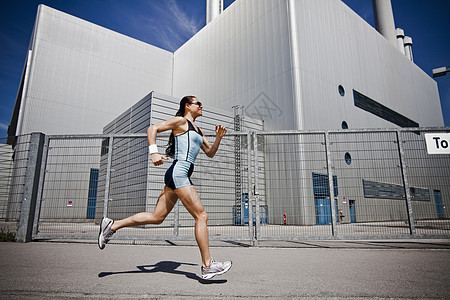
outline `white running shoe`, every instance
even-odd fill
[[[111,227],[114,222],[112,219],[104,217],[101,222],[100,225],[100,230],[98,238],[98,245],[101,250],[103,250],[113,234],[116,232],[111,229]]]
[[[218,262],[214,261],[214,259],[211,259],[211,264],[209,268],[203,268],[203,265],[201,268],[202,279],[203,279],[207,280],[212,278],[217,275],[221,275],[225,273],[230,269],[232,265],[232,261]]]

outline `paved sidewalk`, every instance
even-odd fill
[[[226,274],[205,282],[199,278],[200,258],[198,249],[189,242],[161,242],[157,245],[130,245],[108,244],[105,250],[99,250],[96,244],[42,242],[24,243],[0,243],[0,299],[259,299],[383,299],[387,298],[422,299],[450,299],[450,240],[392,240],[388,241],[323,241],[263,242],[257,247],[250,247],[245,243],[212,242],[212,254],[218,260],[232,259],[233,268]]]

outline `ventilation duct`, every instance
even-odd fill
[[[412,38],[408,36],[405,36],[404,39],[404,45],[405,55],[412,61],[413,61],[412,46],[413,45]]]
[[[401,53],[405,55],[404,42],[404,30],[400,28],[397,28],[396,31],[397,43],[398,49],[399,49]]]

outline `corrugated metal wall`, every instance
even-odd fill
[[[352,90],[356,90],[397,112],[419,123],[421,127],[444,126],[436,82],[402,54],[364,20],[340,1],[322,0],[315,1],[303,0],[290,1],[278,0],[262,0],[258,1],[236,1],[228,8],[174,53],[174,95],[189,92],[210,100],[215,107],[224,108],[228,103],[246,105],[245,114],[264,121],[266,130],[299,130],[340,129],[344,120],[350,128],[392,128],[396,125],[355,107]],[[297,44],[293,46],[290,33],[296,37]],[[345,93],[342,97],[338,90],[339,85],[343,87]]]
[[[22,96],[22,107],[18,135],[38,131],[50,134],[100,133],[104,125],[111,121],[151,91],[156,90],[167,94],[171,93],[172,81],[173,54],[153,46],[45,6],[41,5],[37,16],[35,34],[31,44],[29,62],[26,68],[26,82]]]
[[[290,55],[289,36],[287,21],[287,10],[286,1],[280,0],[260,0],[256,1],[236,1],[179,49],[174,54],[174,96],[189,93],[208,100],[210,105],[223,109],[227,109],[234,105],[245,105],[245,115],[256,119],[265,120],[265,129],[293,129],[295,124],[294,118],[295,110],[291,72],[292,66]]]

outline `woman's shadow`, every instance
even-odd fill
[[[182,265],[197,266],[197,264],[176,262],[172,261],[161,261],[154,265],[147,265],[137,266],[137,270],[124,271],[114,272],[100,272],[98,275],[100,278],[112,275],[125,274],[155,273],[160,272],[186,276],[186,277],[197,281],[202,284],[222,284],[227,282],[227,280],[205,280],[200,277],[194,273],[177,270],[178,267]]]

